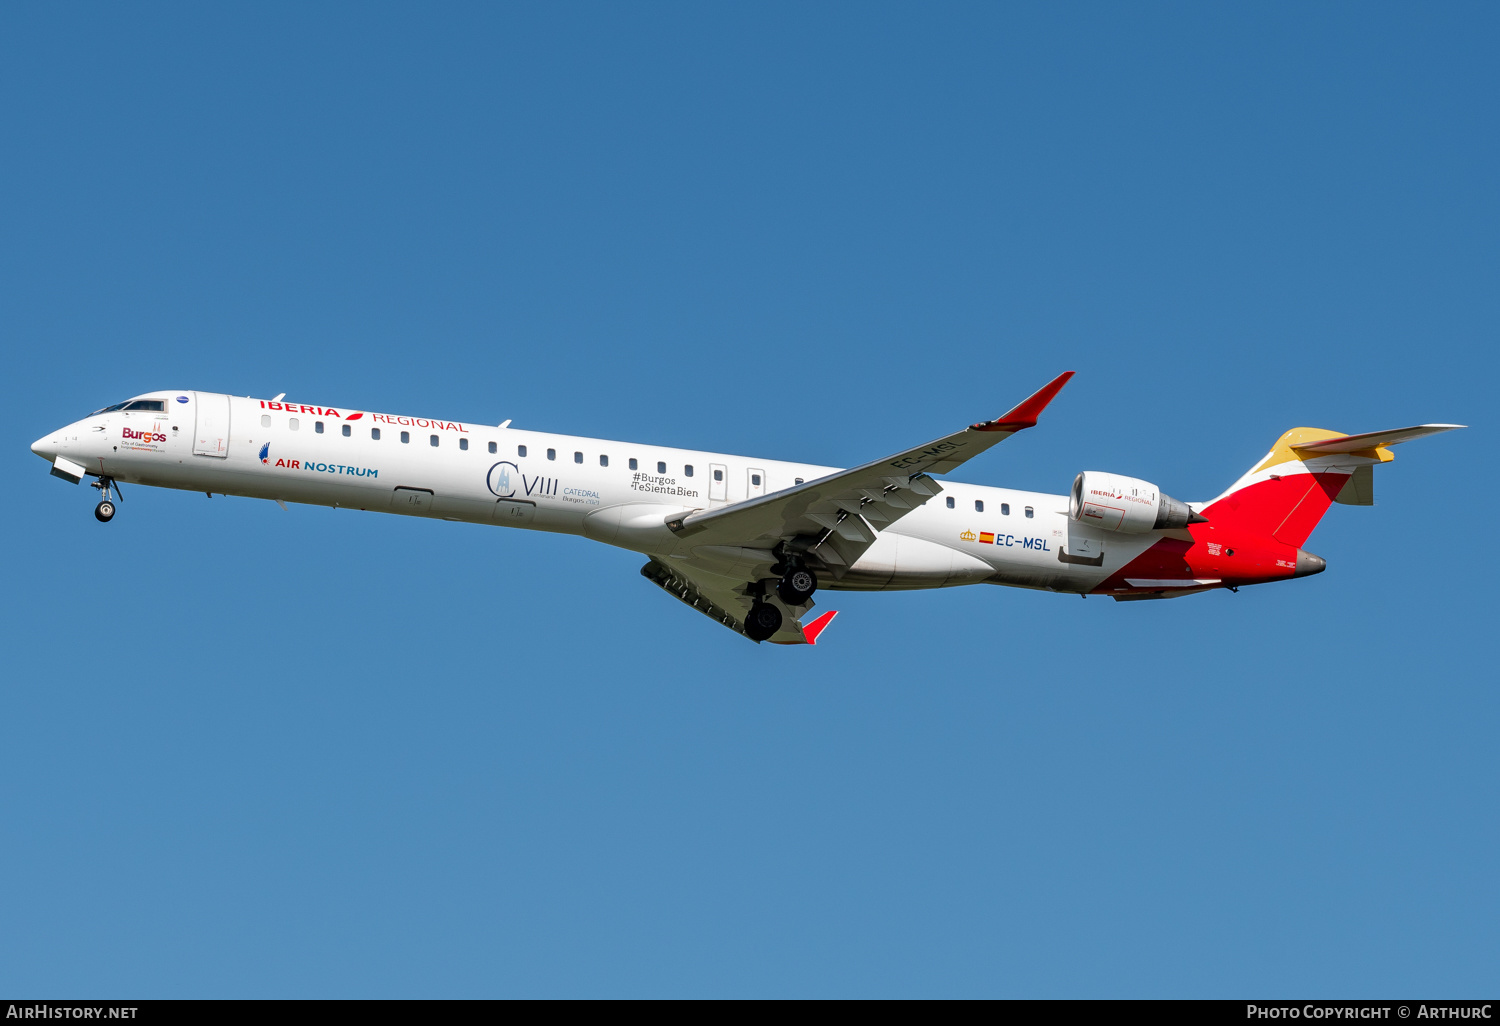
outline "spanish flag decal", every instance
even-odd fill
[[[980,532],[979,537],[979,542],[983,544],[993,544],[995,536],[990,532]]]

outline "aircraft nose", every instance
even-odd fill
[[[56,450],[52,439],[47,436],[44,436],[31,444],[31,451],[38,456],[49,461],[55,460],[56,454]]]
[[[1296,558],[1296,565],[1292,577],[1296,578],[1321,573],[1326,569],[1326,561],[1322,558],[1299,549]]]

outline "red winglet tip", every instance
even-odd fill
[[[808,645],[814,645],[818,637],[834,618],[837,614],[837,610],[830,610],[803,627],[803,633]]]
[[[994,421],[973,427],[980,430],[1019,430],[1035,426],[1040,415],[1076,372],[1068,371],[1059,375],[1046,385],[1011,410]]]

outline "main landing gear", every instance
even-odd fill
[[[817,579],[811,570],[800,566],[794,566],[786,571],[776,585],[776,591],[779,598],[789,606],[798,606],[806,603],[817,589]]]
[[[817,589],[817,580],[815,574],[799,562],[795,563],[788,560],[773,567],[772,572],[782,574],[774,586],[776,598],[793,610],[806,604]],[[770,586],[770,581],[761,581],[756,586],[751,595],[758,596],[745,619],[744,629],[747,636],[757,642],[768,640],[781,629],[784,619],[781,609],[765,599]]]
[[[775,606],[758,600],[752,606],[744,621],[744,632],[752,641],[761,642],[773,636],[782,627],[783,619],[781,611]]]
[[[102,523],[107,523],[114,517],[116,510],[115,502],[111,498],[111,489],[121,501],[124,497],[118,485],[111,477],[101,477],[96,481],[91,483],[91,487],[99,489],[101,493],[101,498],[94,511],[95,518]]]

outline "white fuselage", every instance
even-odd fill
[[[692,537],[675,537],[663,524],[675,514],[730,504],[834,473],[838,468],[450,421],[371,413],[196,392],[158,392],[137,398],[164,400],[163,412],[102,412],[39,439],[32,449],[49,460],[63,457],[95,474],[127,483],[575,534],[667,559],[734,561],[737,554],[695,552]],[[1057,553],[1069,540],[1068,497],[944,481],[942,493],[888,527],[841,579],[823,581],[823,588],[866,590],[935,587],[982,582],[1086,593],[1154,541],[1150,536],[1112,548],[1103,566],[1062,563]]]

